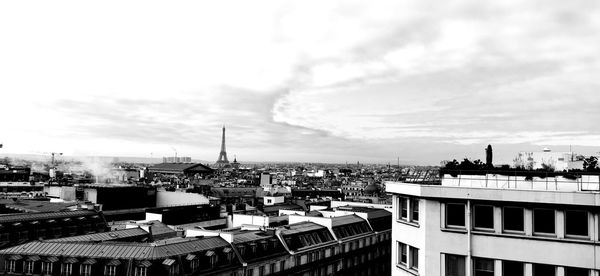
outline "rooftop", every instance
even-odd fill
[[[0,224],[4,223],[23,222],[39,220],[44,220],[64,218],[77,217],[95,215],[98,213],[96,211],[88,210],[78,210],[76,211],[72,211],[50,212],[28,213],[9,214],[0,216]]]
[[[121,242],[113,242],[109,241],[99,242],[77,241],[56,241],[52,240],[44,241],[35,241],[5,249],[0,250],[1,255],[9,254],[28,255],[59,256],[66,256],[90,258],[121,259],[162,259],[174,256],[188,254],[201,251],[212,250],[224,247],[230,247],[226,241],[219,237],[206,237],[202,238],[174,238],[151,243]]]

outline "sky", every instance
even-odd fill
[[[222,125],[227,127],[227,151],[230,159],[237,155],[238,161],[368,162],[436,165],[446,159],[485,158],[484,148],[491,143],[498,162],[510,163],[518,151],[539,151],[545,146],[557,151],[573,150],[587,155],[600,152],[600,2],[594,0],[412,1],[130,1],[0,1],[0,143],[5,144],[0,153],[28,153],[61,152],[71,155],[162,157],[176,154],[214,162],[219,155]]]

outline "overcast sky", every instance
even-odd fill
[[[478,1],[235,1],[76,1],[0,1],[0,142],[5,145],[0,154],[60,151],[72,155],[162,156],[175,154],[206,160],[218,159],[221,125],[227,125],[227,148],[231,160],[235,153],[240,161],[391,162],[433,164],[452,158],[484,158],[484,147],[491,143],[500,161],[511,160],[518,151],[536,151],[546,146],[558,151],[572,148],[587,155],[600,151],[600,1]]]

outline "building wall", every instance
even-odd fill
[[[596,271],[600,269],[599,222],[599,215],[595,205],[591,206],[557,204],[547,204],[555,200],[549,192],[528,194],[532,200],[517,202],[511,200],[514,193],[520,191],[484,190],[496,194],[492,200],[471,200],[479,195],[470,193],[474,189],[463,189],[462,198],[455,195],[456,187],[447,188],[451,193],[438,193],[436,198],[414,196],[417,192],[409,185],[397,184],[393,198],[392,261],[393,275],[416,275],[398,265],[398,241],[419,248],[419,275],[445,275],[444,254],[450,254],[495,259],[495,275],[501,275],[502,260],[524,262],[526,275],[531,276],[532,263],[555,265],[562,276],[565,267],[578,267],[592,270],[590,275],[598,275]],[[472,230],[473,212],[465,209],[465,227],[461,229],[452,229],[445,226],[445,210],[447,202],[459,202],[467,204],[468,199],[472,209],[473,204],[493,205],[494,227],[491,231]],[[588,238],[565,238],[565,227],[566,223],[564,210],[588,210]],[[550,236],[533,233],[533,208],[548,208],[555,211],[555,236]],[[524,231],[520,234],[503,232],[503,209],[506,206],[524,207]],[[399,197],[405,197],[419,200],[419,224],[409,223],[400,219]],[[567,194],[559,192],[550,192],[559,198]],[[406,193],[399,192],[406,187]],[[469,253],[469,239],[471,246]],[[465,267],[469,267],[468,260]],[[548,196],[548,201],[543,199]]]
[[[191,193],[187,193],[175,191],[176,192],[162,191],[157,191],[156,206],[159,207],[180,205],[190,205],[209,204],[209,198],[201,194]]]

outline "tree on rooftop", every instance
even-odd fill
[[[593,171],[597,169],[598,162],[598,158],[594,156],[590,156],[590,157],[584,159],[583,165],[584,171]]]

